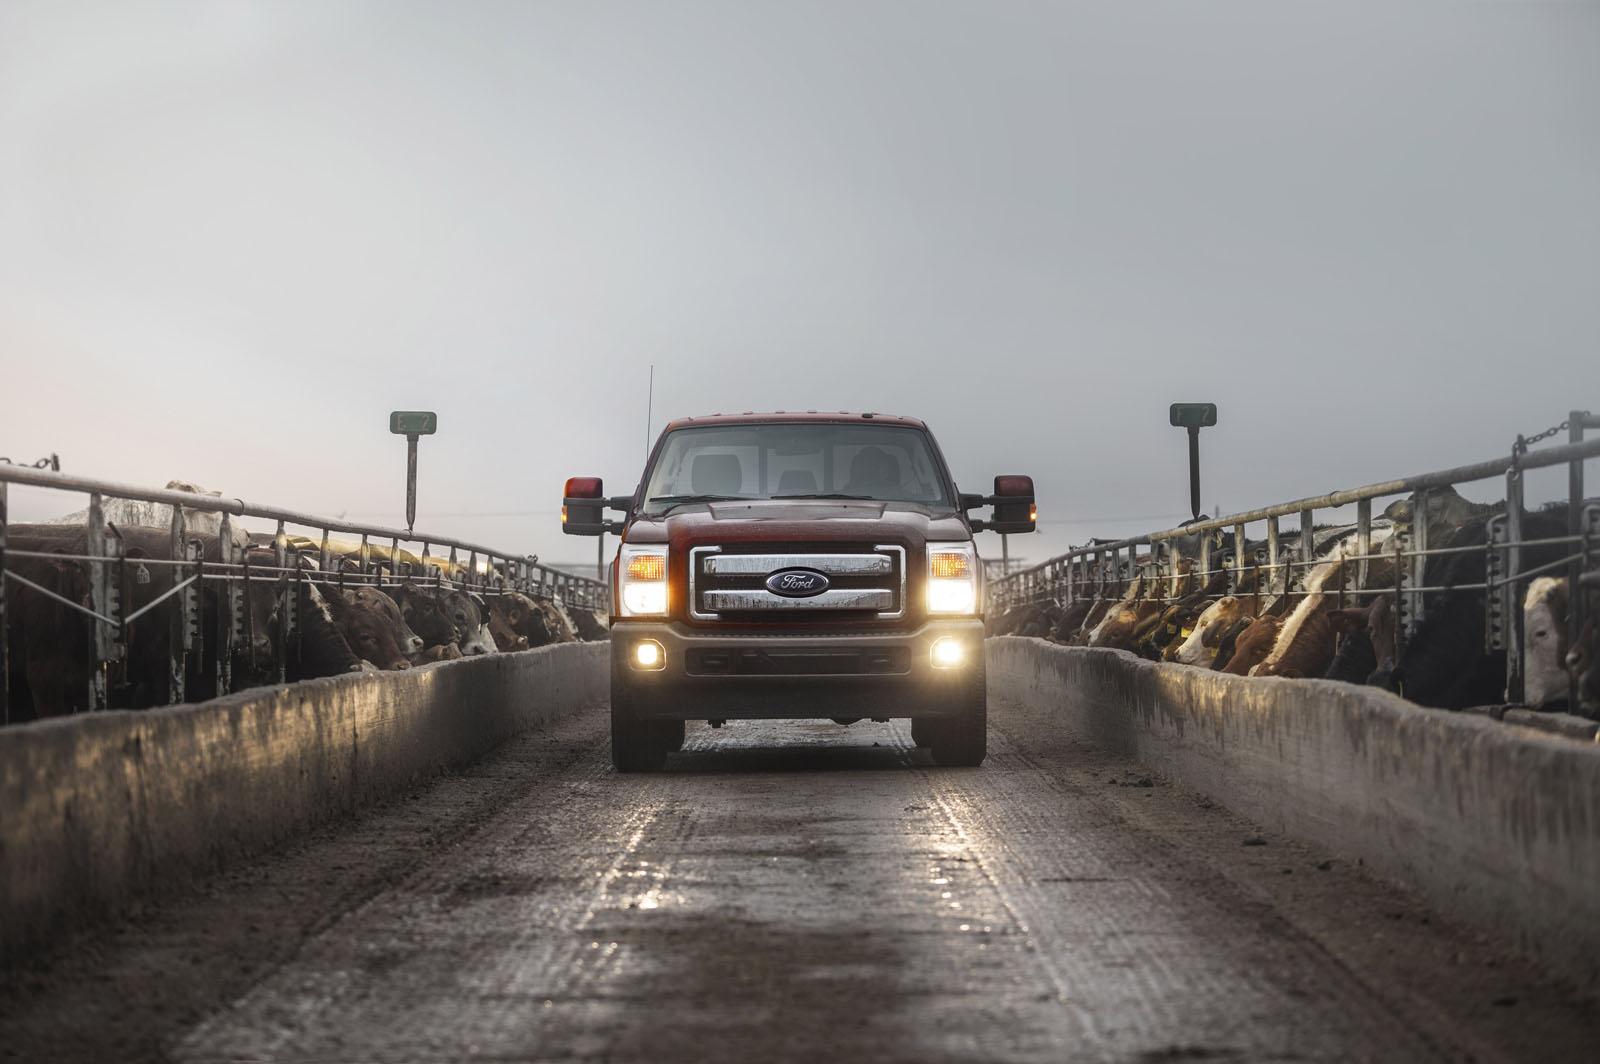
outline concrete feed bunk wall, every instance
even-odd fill
[[[432,665],[403,672],[357,674],[247,691],[209,702],[141,712],[115,711],[53,720],[0,730],[0,955],[10,959],[85,920],[110,912],[134,895],[213,870],[232,857],[262,850],[371,801],[394,795],[445,767],[469,762],[516,732],[606,701],[609,681],[607,643],[574,643]]]
[[[1443,911],[1517,938],[1524,948],[1582,980],[1600,979],[1600,745],[1548,736],[1481,717],[1418,708],[1384,691],[1333,682],[1236,677],[1190,667],[1149,662],[1119,651],[1058,646],[1039,639],[1008,637],[987,642],[990,695],[1058,713],[1065,728],[1130,755],[1264,825],[1353,858],[1419,890]]]

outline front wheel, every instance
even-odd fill
[[[937,764],[955,767],[976,767],[986,759],[987,731],[987,706],[985,670],[981,659],[967,679],[960,699],[961,703],[959,714],[950,718],[913,720],[913,739],[921,746],[926,741]]]
[[[620,670],[613,665],[610,696],[611,752],[613,764],[617,771],[626,773],[658,771],[664,766],[667,755],[673,747],[669,730],[656,721],[638,719],[635,715],[635,697],[625,677],[619,674]]]

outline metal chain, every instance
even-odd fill
[[[52,453],[48,457],[42,458],[32,463],[18,463],[7,457],[0,456],[0,463],[12,465],[21,465],[28,468],[49,469],[55,472],[60,472],[60,462],[58,454]]]
[[[1537,434],[1518,438],[1524,446],[1529,446],[1568,430],[1570,426],[1570,420],[1564,420],[1557,425],[1551,427]]]

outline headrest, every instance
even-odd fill
[[[808,470],[788,470],[781,475],[776,494],[785,495],[812,494],[817,492],[818,486],[814,474]]]
[[[691,472],[691,491],[695,494],[739,494],[742,484],[742,467],[737,456],[730,454],[709,454],[698,456],[694,459]]]

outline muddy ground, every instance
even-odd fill
[[[118,926],[79,938],[0,982],[0,1055],[19,1060],[666,1060],[759,1061],[1594,1060],[1600,1013],[1593,996],[1542,976],[1498,943],[1438,919],[1412,896],[1339,859],[1261,831],[1201,797],[1063,734],[1054,720],[1013,706],[993,706],[990,761],[980,770],[939,769],[911,746],[906,725],[738,722],[718,731],[693,725],[685,751],[661,775],[618,777],[608,767],[603,712],[517,738],[471,768],[270,857],[243,864],[186,895],[144,905]]]

